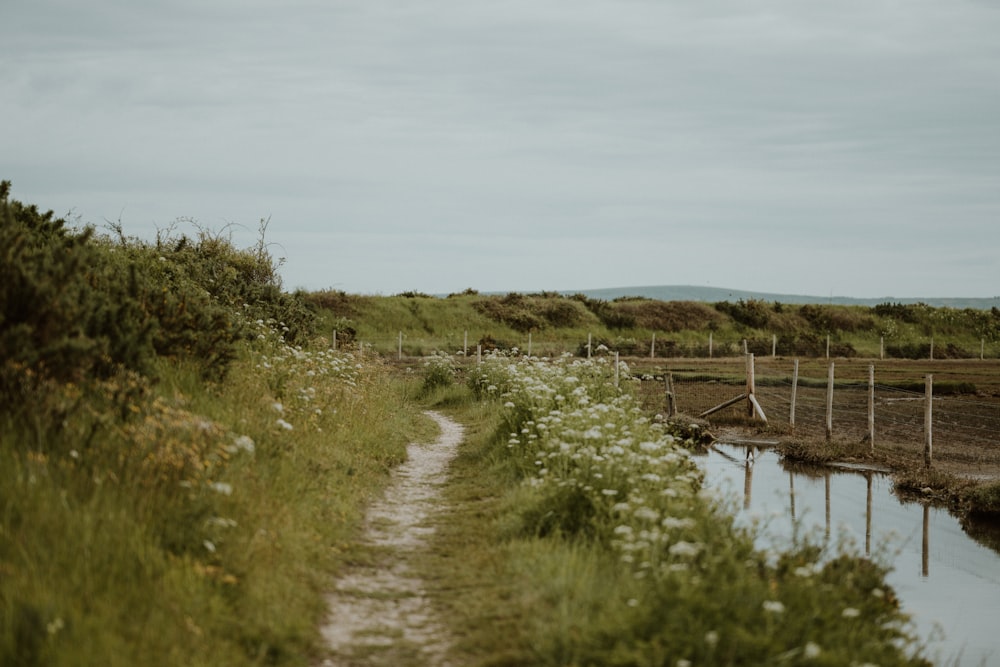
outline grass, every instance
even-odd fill
[[[448,510],[438,523],[430,554],[419,564],[437,605],[455,634],[454,662],[472,665],[679,665],[849,664],[852,660],[887,665],[926,664],[896,649],[893,638],[906,623],[884,581],[884,567],[837,549],[826,552],[805,543],[782,555],[755,551],[751,534],[734,528],[729,513],[698,496],[682,496],[682,505],[668,504],[670,513],[691,518],[674,520],[699,549],[677,548],[667,559],[668,570],[649,569],[630,559],[602,528],[574,531],[573,523],[545,531],[532,508],[542,500],[558,504],[559,494],[549,496],[545,484],[510,446],[511,415],[521,415],[529,424],[543,415],[537,411],[526,417],[517,405],[504,409],[492,400],[471,404],[456,386],[430,399],[467,425],[467,439],[452,469],[453,482],[447,490]],[[528,456],[545,458],[545,444]],[[629,519],[616,513],[613,526]]]
[[[828,336],[833,357],[879,358],[881,351],[893,358],[928,359],[932,351],[935,359],[978,358],[981,350],[989,360],[1000,357],[1000,312],[934,308],[921,305],[850,306],[816,305],[797,306],[765,302],[711,304],[630,299],[605,302],[549,293],[496,295],[460,294],[442,298],[409,295],[324,298],[324,292],[312,296],[323,314],[325,329],[352,327],[360,338],[385,355],[398,354],[398,333],[403,332],[403,354],[419,356],[438,350],[454,353],[463,349],[467,331],[471,354],[481,339],[499,342],[502,348],[517,347],[526,351],[530,332],[534,354],[554,356],[579,350],[591,335],[594,345],[601,343],[628,356],[647,357],[655,334],[657,357],[709,357],[709,335],[714,356],[740,356],[746,339],[751,352],[761,356],[770,354],[775,337],[779,356],[825,357]]]
[[[303,665],[322,652],[318,628],[326,610],[323,594],[336,570],[355,553],[354,542],[365,507],[388,480],[388,473],[405,455],[405,443],[434,429],[402,396],[402,390],[376,361],[358,367],[351,359],[292,349],[275,342],[245,350],[224,384],[205,385],[197,369],[164,362],[158,385],[128,405],[132,416],[123,423],[84,404],[60,424],[12,422],[4,424],[0,464],[0,665]]]

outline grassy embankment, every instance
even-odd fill
[[[790,357],[801,358],[800,386],[825,386],[829,357],[837,360],[838,378],[867,379],[867,365],[877,359],[879,385],[922,392],[924,374],[934,373],[936,394],[1000,395],[1000,380],[996,365],[1000,352],[1000,312],[886,303],[880,306],[790,305],[757,301],[714,304],[627,299],[605,302],[578,295],[569,297],[552,293],[481,295],[470,290],[441,299],[417,294],[389,296],[361,296],[332,291],[311,293],[305,298],[320,308],[321,330],[328,336],[336,329],[342,340],[365,343],[392,361],[399,353],[400,332],[403,358],[442,352],[454,353],[467,348],[474,355],[478,343],[485,349],[529,349],[537,356],[557,356],[565,352],[584,354],[589,335],[596,353],[599,345],[628,357],[634,373],[659,373],[667,367],[679,381],[731,379],[735,384],[744,380],[743,343],[758,356],[757,386],[790,381]],[[881,442],[874,457],[862,442],[828,441],[821,437],[794,435],[769,426],[767,434],[784,438],[783,453],[797,459],[819,462],[845,458],[870,461],[896,469],[899,488],[934,489],[934,497],[961,511],[994,513],[1000,510],[1000,486],[949,474],[939,469],[924,470],[921,442],[900,446]],[[759,426],[730,411],[712,417],[729,425],[755,429]],[[655,337],[655,360],[649,357]]]
[[[322,309],[321,330],[328,336],[336,329],[342,337],[361,341],[388,356],[397,355],[401,332],[403,356],[424,356],[437,351],[452,353],[463,350],[468,332],[469,353],[475,354],[476,347],[526,350],[530,333],[533,354],[550,356],[583,350],[590,334],[595,349],[600,344],[625,356],[648,357],[655,336],[656,357],[708,358],[710,333],[712,357],[742,355],[744,339],[749,351],[761,356],[771,355],[773,342],[778,355],[788,357],[826,357],[828,337],[831,358],[893,358],[918,359],[978,359],[982,352],[987,359],[1000,358],[1000,312],[886,303],[879,306],[793,305],[755,301],[733,303],[667,302],[634,298],[605,302],[580,295],[562,296],[557,293],[481,295],[471,290],[443,298],[414,294],[390,296],[363,296],[328,290],[308,294],[308,300]]]
[[[447,492],[450,510],[439,521],[431,552],[421,569],[439,606],[455,633],[455,663],[477,665],[627,665],[922,664],[905,632],[904,616],[885,582],[883,565],[857,556],[847,544],[802,542],[785,553],[764,553],[753,549],[753,532],[734,527],[731,507],[702,491],[700,474],[686,453],[698,434],[667,429],[645,418],[634,397],[613,387],[607,361],[550,364],[490,358],[463,386],[448,385],[441,358],[424,372],[439,379],[435,404],[468,424],[468,435]],[[470,403],[470,387],[481,399]]]
[[[0,198],[0,581],[0,665],[306,665],[322,652],[320,626],[331,576],[351,553],[363,510],[404,455],[407,440],[431,435],[432,426],[411,409],[381,363],[328,353],[326,344],[311,345],[312,315],[299,295],[283,293],[265,246],[238,251],[224,239],[202,232],[193,238],[164,234],[153,244],[123,237],[101,238],[11,199],[5,183]]]

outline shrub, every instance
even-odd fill
[[[763,300],[753,299],[741,300],[734,304],[727,301],[716,303],[715,309],[731,318],[738,323],[747,327],[760,329],[766,327],[770,321],[772,310],[771,306]]]

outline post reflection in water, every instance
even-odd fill
[[[955,664],[955,658],[961,655],[961,664],[1000,664],[1000,650],[995,645],[995,618],[1000,617],[1000,545],[1000,529],[977,523],[970,534],[944,509],[932,507],[926,502],[903,503],[891,493],[891,479],[880,471],[856,468],[838,469],[786,463],[772,450],[742,443],[738,446],[717,445],[701,460],[708,486],[737,493],[742,480],[742,509],[736,517],[738,522],[756,522],[762,516],[770,517],[756,537],[759,548],[790,548],[802,535],[827,545],[826,554],[834,557],[842,545],[854,545],[861,556],[861,532],[864,536],[863,555],[889,567],[887,582],[896,591],[905,610],[913,616],[917,633],[928,640],[928,657],[941,664]]]

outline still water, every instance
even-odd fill
[[[707,454],[696,458],[706,474],[708,486],[732,494],[739,521],[746,524],[756,520],[765,527],[757,545],[762,548],[787,546],[796,534],[834,542],[849,541],[856,551],[889,563],[893,569],[887,577],[906,612],[912,615],[917,632],[926,644],[925,655],[939,665],[959,666],[1000,665],[1000,554],[969,536],[950,513],[918,503],[903,503],[892,494],[890,477],[880,473],[783,464],[772,450],[755,448],[751,464],[747,464],[748,445],[717,445]],[[996,528],[980,527],[982,535],[998,537]]]

